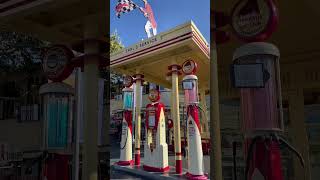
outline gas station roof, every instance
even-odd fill
[[[158,84],[171,89],[171,77],[169,80],[166,75],[169,71],[167,67],[173,64],[177,64],[182,65],[183,62],[189,59],[195,60],[198,65],[198,70],[196,74],[199,79],[199,86],[208,88],[209,78],[208,74],[209,70],[210,49],[208,44],[205,39],[192,21],[191,21],[184,24],[137,43],[111,55],[110,63],[112,71],[114,71],[123,74],[132,75],[138,73],[138,72],[144,74],[146,81]],[[178,79],[181,81],[182,77]]]
[[[101,28],[100,31],[101,36],[100,38],[109,39],[107,32],[107,24],[109,23],[109,19],[107,15],[107,9],[109,5],[108,1],[92,0],[0,0],[0,29],[31,34],[40,39],[48,41],[52,43],[56,43],[69,45],[79,40],[82,40],[84,35],[84,18],[89,16],[96,17],[95,19]]]

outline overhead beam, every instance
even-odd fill
[[[57,43],[61,44],[61,43],[65,44],[69,44],[78,39],[82,37],[76,37],[70,34],[65,34],[67,33],[60,32],[51,28],[49,28],[39,24],[37,24],[31,21],[21,20],[23,21],[13,22],[15,23],[11,24],[12,30],[17,31],[15,32],[29,33],[39,38],[39,39],[48,41],[52,43]]]

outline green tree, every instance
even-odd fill
[[[14,32],[0,32],[0,70],[2,73],[17,72],[21,72],[32,73],[36,69],[40,68],[41,59],[42,57],[42,53],[41,49],[50,45],[47,42],[41,41],[34,37],[27,35]]]
[[[111,87],[111,92],[112,94],[116,94],[120,93],[123,80],[122,75],[117,74],[111,71],[110,74]],[[124,48],[124,47],[121,42],[121,40],[118,34],[117,35],[117,31],[115,31],[111,34],[110,39],[110,54],[112,54]]]
[[[111,34],[110,39],[110,52],[111,54],[116,52],[124,48],[124,47],[121,42],[120,38],[116,30],[115,32]]]

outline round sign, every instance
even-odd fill
[[[159,101],[160,97],[160,92],[158,90],[154,89],[152,89],[151,91],[150,89],[149,96],[148,97],[151,102],[155,102]]]
[[[123,81],[124,85],[124,86],[128,88],[129,87],[133,84],[133,78],[132,77],[128,75],[129,76],[125,76]]]
[[[61,45],[57,45],[50,47],[45,53],[45,55],[43,61],[43,69],[49,79],[55,82],[62,81],[64,80],[72,73],[71,60],[74,56],[71,50],[65,46]]]
[[[231,25],[234,32],[240,40],[247,42],[259,41],[263,41],[270,37],[275,30],[278,23],[278,14],[277,9],[273,1],[274,0],[240,0],[235,6],[232,11],[231,16]]]
[[[184,73],[184,74],[188,75],[196,73],[197,67],[196,61],[195,63],[193,60],[188,60],[184,62],[182,66],[182,70]]]

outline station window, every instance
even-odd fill
[[[145,90],[145,94],[149,94],[150,88],[150,84],[148,82],[144,89]]]
[[[164,87],[160,86],[159,85],[159,89],[158,87],[159,91],[166,91],[166,89]]]

